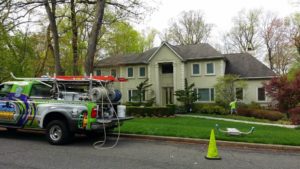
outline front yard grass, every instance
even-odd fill
[[[208,114],[190,113],[192,114],[188,114],[188,115],[192,115],[197,116],[197,115],[204,116],[213,117],[222,118],[238,120],[248,121],[259,122],[267,123],[278,124],[291,125],[291,122],[285,119],[285,118],[281,120],[276,121],[272,121],[267,119],[260,119],[252,117],[248,117],[236,115],[229,115],[231,114],[225,115]]]
[[[215,129],[215,124],[219,124],[220,128],[224,129],[228,127],[232,128],[236,128],[242,131],[248,131],[252,126],[256,127],[254,133],[244,136],[228,136],[223,133],[216,132],[216,139],[221,140],[242,142],[255,143],[274,144],[289,145],[300,146],[300,129],[291,129],[279,127],[258,125],[240,123],[236,122],[231,122],[216,120],[211,120],[198,118],[186,117],[170,117],[168,118],[138,118],[125,122],[121,128],[121,133],[137,134],[150,135],[165,136],[169,136],[191,138],[209,139],[211,129]]]

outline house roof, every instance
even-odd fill
[[[276,74],[270,69],[265,65],[259,61],[254,57],[248,53],[238,53],[234,54],[226,54],[224,55],[227,61],[226,65],[225,74],[234,74],[238,75],[242,78],[253,78],[251,79],[260,78],[268,78],[276,76]]]
[[[96,66],[96,67],[100,67],[115,66],[120,65],[141,64],[147,64],[160,48],[165,45],[167,46],[183,59],[183,61],[194,60],[209,59],[220,58],[224,58],[224,56],[210,45],[206,43],[199,44],[195,45],[179,45],[175,46],[171,45],[166,42],[165,42],[159,47],[153,48],[142,53],[138,54],[130,54],[122,56],[114,56],[106,58],[100,61],[99,62]]]

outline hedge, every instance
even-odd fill
[[[238,108],[237,113],[239,115],[249,117],[253,117],[261,119],[267,119],[272,121],[276,121],[282,119],[284,116],[284,114],[280,112],[271,110],[258,109],[244,108]]]
[[[219,115],[228,114],[229,112],[224,108],[218,105],[214,104],[209,104],[197,103],[193,105],[193,112],[203,114],[215,114]]]
[[[173,107],[141,107],[127,106],[126,109],[126,114],[130,116],[139,117],[163,117],[172,116],[176,113],[175,112]]]

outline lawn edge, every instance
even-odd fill
[[[248,149],[271,150],[289,152],[300,152],[300,146],[280,145],[271,144],[251,143],[239,142],[225,141],[217,140],[217,146],[226,147],[242,148],[247,149]],[[132,134],[125,134],[123,133],[120,135],[122,139],[123,138],[135,139],[144,140],[163,141],[168,142],[173,142],[187,144],[203,144],[208,145],[209,141],[208,139],[204,139],[186,138],[177,137],[163,136],[146,135]],[[113,135],[117,135],[115,132]]]

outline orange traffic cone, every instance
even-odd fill
[[[212,129],[211,132],[209,144],[208,149],[207,155],[205,157],[206,159],[213,160],[219,160],[222,158],[220,157],[219,157],[217,148],[216,143],[214,132],[214,129]]]

